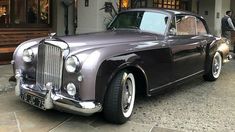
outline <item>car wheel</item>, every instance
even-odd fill
[[[135,85],[135,79],[133,74],[127,71],[122,71],[113,79],[107,92],[106,95],[104,103],[104,107],[103,111],[105,119],[110,122],[120,124],[124,123],[131,117],[134,105],[135,99],[136,88]]]
[[[204,75],[204,79],[208,81],[214,81],[218,78],[219,78],[221,72],[222,66],[222,58],[220,53],[218,52],[216,52],[213,57],[211,63],[209,70],[209,71],[208,73]]]

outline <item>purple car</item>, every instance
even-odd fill
[[[229,43],[222,39],[211,35],[204,19],[198,15],[187,12],[181,11],[158,9],[133,9],[119,13],[104,32],[93,33],[62,37],[50,36],[47,38],[39,38],[30,40],[23,43],[15,50],[12,63],[13,63],[15,76],[17,80],[17,85],[15,89],[16,95],[26,102],[34,106],[44,110],[51,109],[56,109],[83,115],[90,115],[94,113],[103,111],[104,118],[113,123],[124,123],[132,116],[136,92],[144,95],[151,96],[163,89],[171,87],[183,82],[188,79],[199,75],[203,76],[205,80],[213,81],[219,78],[223,63],[228,62],[231,58],[229,54]]]

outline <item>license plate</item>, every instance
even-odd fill
[[[21,99],[27,103],[28,103],[38,108],[45,110],[44,103],[44,99],[40,97],[27,93],[23,93],[21,96]]]

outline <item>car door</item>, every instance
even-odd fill
[[[203,72],[204,67],[205,53],[205,41],[203,41],[202,37],[198,36],[197,29],[197,21],[196,23],[197,18],[193,16],[187,15],[176,15],[173,22],[172,21],[173,28],[175,25],[176,33],[176,34],[169,37],[168,39],[168,43],[169,43],[172,55],[172,59],[173,71],[172,76],[171,78],[173,82],[176,81],[176,82],[199,73]]]
[[[141,58],[143,62],[141,65],[142,69],[143,68],[148,79],[148,86],[150,93],[153,93],[154,91],[164,87],[171,82],[170,78],[172,71],[171,56],[171,52],[169,46],[165,41],[165,35],[164,35],[168,26],[168,20],[170,16],[168,14],[160,13],[149,12],[145,12],[143,16],[143,20],[141,21],[140,30],[156,33],[154,36],[154,40],[153,41],[141,42],[141,45],[137,47],[142,49],[140,50],[143,50],[137,53]]]

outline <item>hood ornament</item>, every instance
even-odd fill
[[[53,33],[49,33],[49,35],[48,33],[49,39],[51,39],[57,34],[54,32]]]

